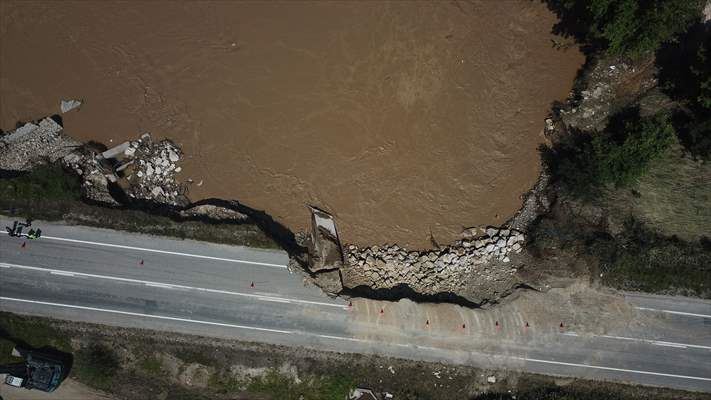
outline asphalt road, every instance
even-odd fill
[[[488,368],[506,368],[546,374],[618,381],[711,392],[711,302],[672,297],[626,294],[625,299],[634,313],[632,322],[607,331],[574,331],[549,324],[549,319],[508,314],[506,306],[493,311],[471,310],[452,305],[422,305],[404,301],[393,303],[356,299],[350,305],[347,300],[328,298],[318,289],[305,283],[301,274],[288,271],[286,253],[80,227],[34,222],[44,230],[41,240],[25,240],[0,233],[0,310],[62,319],[314,348],[333,351],[367,353],[411,359],[464,364]],[[523,328],[522,320],[531,321],[530,327]],[[3,227],[12,222],[0,217]],[[428,318],[424,325],[419,318]]]

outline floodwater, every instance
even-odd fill
[[[84,99],[82,109],[64,115],[65,132],[80,139],[116,144],[145,132],[175,140],[187,154],[180,178],[193,180],[188,196],[194,201],[206,198],[236,199],[253,208],[262,209],[293,229],[302,229],[309,221],[306,203],[334,212],[344,242],[362,244],[396,243],[417,249],[431,246],[430,235],[442,245],[455,239],[464,227],[504,223],[521,205],[520,196],[537,180],[543,121],[553,101],[565,99],[584,57],[574,48],[555,50],[550,30],[556,19],[540,2],[489,1],[473,2],[160,2],[146,1],[14,2],[0,1],[0,126],[7,131],[18,122],[58,112],[60,99]]]

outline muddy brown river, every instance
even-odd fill
[[[116,144],[145,132],[175,140],[187,153],[180,178],[193,180],[188,196],[194,201],[207,198],[233,199],[265,211],[294,230],[308,225],[307,203],[335,213],[343,241],[358,244],[396,243],[413,248],[430,247],[430,233],[440,244],[455,240],[464,227],[504,223],[521,205],[521,196],[536,181],[540,163],[537,148],[543,140],[542,129],[552,101],[565,99],[583,59],[577,48],[555,49],[550,31],[556,19],[540,2],[491,1],[455,2],[151,2],[147,1],[16,2],[0,1],[0,126],[7,131],[18,121],[34,119],[58,112],[60,99],[84,99],[82,109],[64,115],[65,132],[77,138]]]

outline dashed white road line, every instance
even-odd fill
[[[700,345],[683,343],[671,342],[659,340],[636,338],[619,336],[611,335],[604,335],[586,334],[582,337],[603,338],[617,340],[630,341],[644,343],[659,346],[679,348],[682,349],[691,348],[707,350],[711,350],[711,346]],[[575,337],[581,337],[575,332],[565,332],[560,335]]]
[[[107,243],[82,240],[58,237],[42,235],[42,239],[46,239],[74,243],[87,244],[91,245],[115,248],[164,254],[195,258],[205,259],[219,261],[256,265],[277,268],[287,269],[286,265],[252,261],[226,258],[203,255],[155,249]],[[6,230],[1,232],[7,234]]]
[[[138,284],[160,288],[192,290],[201,292],[230,295],[254,298],[259,300],[276,302],[304,304],[333,307],[344,309],[348,309],[348,305],[322,302],[289,298],[284,298],[272,295],[255,294],[197,287],[159,282],[95,274],[84,273],[72,271],[52,269],[5,263],[0,263],[1,267],[46,272],[56,275],[60,275],[76,277],[83,277],[101,279]]]
[[[313,336],[330,339],[343,340],[369,343],[369,340],[337,336],[314,334],[304,332],[275,329],[199,320],[175,317],[148,314],[92,307],[74,305],[33,300],[4,297],[0,297],[0,300],[15,302],[45,305],[59,307],[117,314],[122,315],[190,323],[224,327],[257,331],[289,335],[296,335]],[[657,372],[637,370],[558,361],[514,356],[507,356],[503,355],[502,357],[527,362],[566,366],[636,374],[668,377],[673,378],[704,381],[711,381],[711,378],[692,376],[672,374]],[[451,351],[447,349],[425,346],[413,345],[412,347],[418,349],[424,349],[438,351]],[[398,346],[407,346],[407,345],[396,343],[391,343]]]
[[[643,307],[635,307],[636,309],[648,311],[659,312],[678,315],[690,316],[704,318],[711,318],[711,315],[693,313],[677,311],[658,309]]]
[[[70,272],[58,271],[51,271],[50,274],[64,276],[70,277],[74,277],[75,276],[74,274]]]
[[[176,287],[172,285],[168,284],[152,283],[145,283],[146,286],[153,287],[161,288],[166,289],[176,289]]]
[[[249,326],[217,322],[182,318],[148,314],[100,308],[49,302],[5,297],[0,297],[0,300],[20,302],[45,305],[57,307],[61,307],[75,309],[110,313],[131,316],[184,322],[234,328],[260,331],[283,334],[293,334],[293,331],[282,330]]]
[[[612,339],[641,342],[647,343],[659,346],[663,346],[679,348],[696,348],[700,349],[711,350],[711,346],[707,346],[690,344],[673,342],[664,341],[658,340],[645,339],[625,337],[620,336],[606,335],[600,335],[600,337]]]
[[[513,357],[524,361],[548,364],[595,369],[619,372],[647,375],[659,376],[675,378],[695,380],[706,381],[711,381],[711,378],[681,375],[647,371],[635,370],[611,367],[599,366],[584,364],[573,363],[538,359],[523,357]]]
[[[341,340],[359,342],[371,342],[368,340],[349,337],[336,336],[328,335],[316,334],[313,336],[330,339]]]

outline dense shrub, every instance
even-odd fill
[[[655,51],[661,44],[673,38],[674,35],[687,29],[689,25],[700,19],[704,0],[548,0],[549,7],[557,13],[561,21],[555,28],[555,32],[575,36],[583,43],[604,51],[610,55],[622,55],[636,57]]]
[[[674,131],[668,115],[660,114],[650,117],[640,117],[637,109],[629,109],[613,116],[604,132],[590,134],[582,133],[575,133],[551,150],[546,150],[544,157],[552,173],[574,194],[585,195],[595,191],[594,189],[611,184],[618,187],[630,185],[648,169],[650,161],[658,157],[673,143]]]
[[[106,345],[98,343],[94,343],[88,347],[81,349],[76,355],[76,362],[74,372],[80,379],[83,382],[93,387],[105,390],[110,389],[113,379],[120,367],[120,363],[113,349]]]

